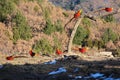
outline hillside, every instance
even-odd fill
[[[58,0],[60,1],[56,0],[48,0],[54,4],[54,5],[59,6],[67,10],[72,10],[76,11],[80,9],[81,8],[85,11],[83,12],[88,12],[89,14],[90,11],[94,11],[101,8],[108,7],[113,7],[115,11],[120,8],[120,1],[118,0]],[[119,15],[120,14],[118,14],[114,16],[117,20],[118,22],[120,17]]]
[[[109,1],[107,0],[49,0],[0,0],[0,80],[120,80],[120,25],[119,21],[120,17],[119,12],[116,14],[111,14],[117,10],[119,11],[119,0],[109,0],[110,4],[105,6],[113,5],[114,7],[112,12],[108,12],[102,11],[99,14],[99,11],[95,13],[90,10],[91,6],[95,10],[100,9],[96,7],[105,7],[101,1]],[[67,52],[68,43],[75,26],[78,21],[81,21],[76,28],[77,30],[74,36],[72,48],[71,47],[72,52],[70,53]],[[75,12],[74,10],[78,10],[81,4],[82,5],[83,13],[81,17],[72,21],[69,23]],[[72,8],[73,10],[70,9],[71,2],[76,4]],[[66,11],[66,4],[68,4],[68,8]],[[86,13],[86,10],[89,10],[89,14]],[[83,44],[86,47],[82,47]],[[94,17],[89,17],[92,15]],[[52,4],[55,3],[55,5]]]
[[[73,17],[74,11],[67,11],[59,7],[54,6],[52,3],[46,0],[44,1],[40,0],[36,1],[32,0],[31,1],[27,0],[26,1],[22,0],[21,1],[17,0],[19,1],[8,1],[8,3],[11,3],[11,11],[13,7],[13,11],[11,13],[5,13],[7,14],[3,20],[1,20],[0,27],[1,25],[0,37],[1,35],[0,44],[1,44],[0,48],[0,52],[3,53],[7,54],[20,53],[28,53],[30,49],[32,49],[38,53],[46,54],[47,53],[48,55],[50,50],[52,54],[53,53],[54,53],[56,48],[61,48],[63,52],[65,50],[68,43],[68,37],[63,27],[64,27],[65,24]],[[114,38],[110,40],[113,40],[114,48],[114,49],[119,48],[119,35],[120,28],[119,23],[117,23],[113,21],[114,19],[114,17],[110,16],[113,18],[106,18],[106,19],[114,22],[104,22],[106,21],[103,19],[98,19],[97,22],[91,20],[86,18],[84,20],[83,18],[82,24],[80,24],[85,31],[88,30],[89,34],[84,34],[89,36],[87,40],[89,44],[87,44],[89,48],[92,44],[93,47],[95,45],[93,44],[95,40],[101,41],[101,37],[102,38],[105,31],[109,28],[113,31],[111,35],[113,35],[114,36]],[[38,47],[37,42],[38,42],[42,39],[47,39],[50,44],[46,44],[49,48],[42,52],[40,52],[42,48],[40,49]],[[80,37],[81,39],[80,41],[79,36],[83,34],[79,34],[75,41],[72,42],[81,45],[84,39],[85,38]],[[68,28],[69,26],[70,30],[72,30],[74,26],[73,26],[75,22],[74,21],[67,25]],[[115,35],[114,34],[118,35],[118,37],[115,37]],[[18,32],[15,30],[21,31],[23,32]],[[106,44],[102,45],[106,47]],[[92,41],[93,41],[93,43],[89,43]],[[45,43],[42,43],[39,45],[43,44]],[[10,12],[9,9],[7,10]],[[108,39],[107,43],[109,41]]]
[[[63,30],[63,27],[66,22],[70,19],[72,15],[71,15],[69,14],[74,14],[73,13],[72,11],[68,11],[68,12],[58,7],[57,8],[53,5],[50,3],[46,1],[37,3],[36,1],[32,2],[34,1],[30,1],[24,2],[25,1],[20,1],[19,4],[15,4],[15,6],[22,14],[26,19],[27,20],[27,24],[28,24],[32,31],[31,34],[32,32],[32,38],[26,41],[27,40],[22,40],[20,39],[15,42],[15,44],[14,45],[14,40],[13,38],[14,36],[12,28],[14,27],[13,24],[14,26],[13,22],[11,22],[13,18],[11,17],[14,16],[14,13],[6,19],[5,20],[4,22],[1,22],[1,33],[0,31],[1,35],[1,40],[0,44],[1,42],[0,52],[3,53],[12,53],[17,52],[26,53],[31,49],[33,44],[36,44],[34,43],[42,38],[45,38],[49,40],[50,43],[54,44],[53,38],[51,37],[55,36],[53,37],[59,36],[57,40],[62,40],[61,43],[61,44],[65,44],[67,36]],[[63,32],[62,33],[62,34],[59,32],[52,33],[51,35],[44,34],[43,31],[43,29],[46,25],[46,21],[48,17],[52,22],[51,21],[50,25],[54,25],[55,23],[57,25],[58,22],[61,23],[60,28]],[[71,16],[65,17],[64,13],[70,13],[68,14]]]

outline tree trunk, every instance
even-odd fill
[[[73,40],[74,37],[78,27],[81,22],[82,18],[79,18],[77,22],[75,23],[74,28],[69,39],[68,46],[68,53],[71,53],[71,49]]]

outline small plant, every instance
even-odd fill
[[[79,26],[76,32],[75,36],[73,40],[73,43],[78,45],[82,45],[82,42],[89,37],[89,35],[88,31],[84,28],[80,26]]]
[[[98,47],[98,40],[94,40],[93,42],[93,46]]]
[[[37,12],[39,11],[39,7],[37,5],[34,7],[34,11]]]
[[[21,0],[10,0],[13,2],[17,5],[19,5],[20,1]]]
[[[7,16],[12,14],[15,10],[15,6],[13,2],[10,0],[0,0],[0,21],[4,22],[6,20]]]
[[[63,29],[61,21],[57,20],[57,21],[54,25],[50,19],[49,19],[46,21],[46,25],[43,31],[45,34],[50,35],[54,32],[58,31],[58,32],[62,33],[63,31]]]
[[[93,47],[93,41],[90,39],[88,39],[86,43],[87,46],[91,48]]]
[[[61,41],[57,38],[57,36],[52,37],[54,38],[54,45],[55,49],[60,49],[61,51],[62,45]]]
[[[98,49],[105,48],[105,44],[104,44],[103,40],[99,40],[98,43]]]
[[[107,22],[115,22],[115,17],[114,19],[113,15],[109,15],[105,17],[104,16],[104,20]]]
[[[45,34],[50,35],[52,35],[50,34],[56,31],[56,30],[55,26],[53,24],[50,19],[46,21],[46,25],[43,31]]]
[[[30,39],[32,35],[31,32],[30,26],[28,26],[26,19],[20,12],[17,12],[15,16],[12,21],[12,22],[16,24],[13,26],[13,41],[15,42],[19,39],[27,40]]]
[[[113,31],[111,28],[110,28],[106,29],[106,30],[103,35],[102,38],[102,39],[104,42],[105,43],[106,43],[111,40],[114,42],[114,41],[118,39],[118,35],[114,32]]]
[[[50,16],[51,12],[49,8],[47,7],[42,7],[43,9],[43,15],[46,21],[50,19]]]
[[[86,18],[84,18],[83,17],[82,22],[85,27],[90,27],[91,25],[90,19]]]
[[[37,0],[37,2],[41,4],[44,0]]]
[[[32,46],[34,51],[37,53],[41,53],[40,52],[43,54],[49,54],[53,53],[53,48],[50,43],[49,45],[49,41],[46,39],[42,39],[38,41]]]
[[[62,33],[64,29],[63,30],[62,22],[59,20],[58,19],[54,26],[56,27],[56,31],[60,32],[61,33]]]
[[[4,34],[11,40],[12,40],[12,36],[8,30],[5,30]]]

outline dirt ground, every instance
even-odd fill
[[[100,73],[105,74],[105,76],[109,76],[112,75],[112,77],[116,78],[120,78],[120,58],[113,58],[97,55],[95,55],[99,53],[95,53],[87,54],[89,53],[83,54],[78,53],[81,55],[76,54],[78,55],[71,54],[75,56],[68,55],[66,59],[66,57],[56,56],[51,56],[53,57],[47,56],[39,56],[32,58],[28,55],[27,56],[29,57],[25,58],[17,58],[11,61],[9,61],[5,59],[6,55],[0,55],[0,64],[4,66],[1,68],[0,69],[0,80],[76,80],[72,78],[76,76],[87,76],[91,74],[89,73],[95,73],[99,72]],[[57,69],[61,67],[64,67],[67,71],[67,72],[54,75],[48,75],[49,72],[57,70]],[[56,64],[43,64],[46,62],[54,60],[55,59],[57,60]],[[78,71],[74,72],[74,71],[77,67]],[[78,80],[86,80],[84,79],[75,79]],[[89,80],[96,80],[96,79],[86,79]],[[72,77],[67,76],[69,75],[72,75]],[[98,78],[97,80],[100,80]],[[63,54],[66,55],[68,54]]]

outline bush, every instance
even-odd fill
[[[62,22],[59,20],[58,19],[54,26],[56,27],[56,31],[60,32],[61,33],[62,33],[64,29],[63,30]]]
[[[105,16],[104,19],[106,22],[114,22],[115,21],[115,17],[114,19],[113,15],[107,15],[109,16]]]
[[[39,7],[37,5],[34,7],[34,11],[37,12],[39,11]]]
[[[103,41],[104,40],[94,40],[88,39],[86,42],[86,46],[90,47],[91,48],[95,47],[93,46],[98,47],[98,49],[106,47],[105,46],[105,45]]]
[[[99,40],[98,43],[98,49],[103,48],[105,48],[105,44],[104,44],[103,40]]]
[[[75,36],[73,40],[73,43],[78,45],[82,45],[82,42],[89,37],[89,35],[88,30],[87,30],[84,28],[79,26],[76,32]]]
[[[17,5],[19,5],[19,4],[21,0],[10,0],[13,2]]]
[[[48,40],[46,39],[42,39],[38,41],[32,46],[34,51],[37,53],[41,53],[40,52],[43,54],[49,54],[53,53],[53,47],[50,45]]]
[[[31,38],[32,34],[31,33],[30,25],[29,27],[26,20],[26,18],[19,12],[18,11],[12,21],[12,22],[16,24],[13,26],[13,39],[15,43],[18,39],[20,39],[27,40]]]
[[[105,43],[106,43],[111,40],[114,42],[116,39],[117,41],[118,35],[114,32],[113,31],[111,28],[110,28],[106,29],[106,30],[103,35],[102,38],[102,39],[104,42]]]
[[[86,18],[83,18],[82,20],[82,24],[87,27],[90,27],[91,25],[90,19]]]
[[[54,25],[50,19],[49,18],[46,22],[46,25],[43,31],[45,34],[50,35],[54,32],[58,31],[58,32],[62,33],[63,31],[63,29],[61,21],[58,20]]]
[[[45,34],[50,35],[52,35],[50,34],[56,31],[56,30],[55,26],[53,24],[50,19],[46,21],[46,25],[43,31]]]
[[[15,6],[13,2],[10,0],[0,0],[0,21],[3,21],[1,22],[5,21],[5,20],[7,17],[7,15],[11,15],[14,11],[15,10]]]
[[[43,8],[42,6],[43,10],[42,8],[43,12],[43,15],[46,21],[50,19],[50,14],[51,12],[49,8],[45,7]]]
[[[54,36],[54,49],[60,49],[61,51],[62,45],[61,41],[56,37],[58,36]]]
[[[86,43],[86,47],[87,46],[91,48],[93,47],[93,41],[90,39],[88,39]]]
[[[37,2],[41,4],[44,0],[37,0]]]

